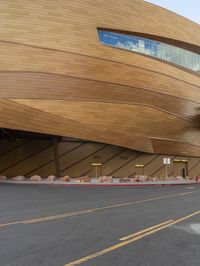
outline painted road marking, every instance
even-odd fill
[[[81,215],[84,214],[92,213],[104,210],[109,209],[127,206],[137,204],[155,201],[162,199],[170,198],[188,195],[196,193],[197,189],[196,191],[180,193],[173,194],[164,196],[146,199],[135,201],[118,204],[105,206],[96,208],[79,211],[73,212],[69,212],[61,214],[51,216],[39,217],[25,220],[9,222],[9,223],[0,224],[0,228],[12,225],[21,224],[29,224],[41,222],[50,221],[64,218]]]
[[[113,251],[136,241],[142,238],[155,233],[171,226],[177,223],[181,222],[194,216],[200,214],[200,210],[196,212],[181,218],[173,221],[165,225],[159,227],[150,231],[140,234],[141,232],[142,231],[138,232],[138,236],[132,238],[128,240],[124,241],[120,243],[107,248],[98,252],[97,252],[85,257],[74,261],[66,264],[63,266],[71,266],[78,265],[85,262],[100,256]]]
[[[28,224],[41,222],[53,220],[58,219],[69,217],[75,216],[83,214],[85,214],[93,212],[93,210],[82,210],[84,211],[79,211],[75,212],[67,213],[59,215],[50,216],[38,218],[28,220],[24,221],[23,220],[23,224]]]
[[[126,240],[134,237],[139,235],[143,233],[145,233],[154,229],[170,223],[174,220],[170,220],[159,224],[145,229],[130,235],[120,238],[121,241],[125,241]]]

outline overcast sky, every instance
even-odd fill
[[[179,14],[192,20],[199,24],[200,24],[200,0],[145,0],[148,2],[164,7]]]

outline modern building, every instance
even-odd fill
[[[160,176],[164,175],[163,157],[170,157],[169,175],[196,175],[200,173],[200,26],[185,18],[169,11],[141,0],[83,0],[37,0],[33,1],[19,0],[1,0],[0,7],[0,111],[1,140],[0,163],[0,173],[8,175],[24,174],[29,175],[36,173],[46,175],[55,173],[54,151],[59,157],[61,175],[68,174],[72,176],[93,175],[93,163],[101,164],[98,170],[107,175],[120,176],[131,176],[137,173]]]

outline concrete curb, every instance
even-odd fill
[[[174,181],[176,182],[170,181],[163,181],[165,182],[159,181],[140,182],[134,183],[119,183],[115,182],[111,183],[97,183],[93,182],[89,183],[83,183],[69,182],[69,183],[57,181],[50,182],[44,181],[12,181],[9,180],[5,181],[0,181],[0,185],[1,183],[6,184],[12,184],[31,185],[47,185],[66,186],[79,186],[104,187],[130,187],[128,186],[135,187],[140,187],[165,186],[169,186],[196,185],[200,185],[200,182],[190,181],[183,181],[185,182],[178,181],[180,182]]]

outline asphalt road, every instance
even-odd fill
[[[48,266],[81,265],[99,266],[103,265],[110,266],[176,266],[200,266],[200,186],[152,187],[72,187],[56,186],[0,184],[0,266]]]

